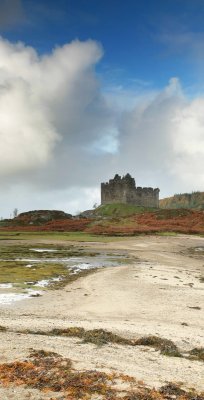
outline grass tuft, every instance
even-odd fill
[[[200,348],[195,348],[190,351],[189,353],[189,357],[190,359],[204,361],[204,347],[198,347]]]
[[[1,326],[0,324],[0,332],[6,332],[7,330],[8,329],[4,326]]]
[[[120,203],[115,203],[111,204],[101,205],[92,212],[97,216],[104,217],[123,217],[130,216],[135,214],[139,214],[156,210],[157,209],[140,206],[128,204]]]
[[[39,350],[29,349],[31,350],[30,355],[31,358],[40,358],[55,357],[55,358],[58,357],[62,357],[59,354],[51,351]],[[70,366],[71,368],[71,364],[70,362]]]
[[[185,391],[182,389],[181,389],[179,385],[174,383],[168,383],[168,384],[161,387],[159,391],[162,394],[171,398],[176,398],[173,396],[183,396],[185,395]]]
[[[72,337],[76,337],[82,339],[82,343],[90,343],[94,344],[98,346],[102,346],[110,343],[123,345],[136,346],[149,346],[155,348],[156,350],[160,350],[161,354],[164,355],[174,357],[183,357],[176,345],[172,341],[167,339],[154,336],[146,336],[136,340],[132,339],[128,339],[120,336],[109,331],[102,329],[85,330],[84,328],[80,327],[68,327],[70,328],[59,329],[55,328],[50,331],[34,331],[28,330],[21,332],[23,333],[38,334],[42,335],[55,336]]]
[[[182,357],[182,355],[179,350],[177,346],[170,340],[156,336],[150,335],[151,336],[146,336],[139,339],[135,342],[135,345],[139,345],[148,346],[152,347],[158,350],[160,350],[161,354],[172,357]]]
[[[121,337],[120,336],[108,331],[101,329],[85,330],[84,328],[80,327],[69,327],[71,328],[59,329],[55,328],[50,331],[46,332],[42,331],[30,331],[26,330],[25,334],[26,333],[38,334],[52,336],[75,337],[82,339],[82,343],[91,343],[100,346],[111,343],[127,345],[133,345],[134,342],[132,340]]]
[[[99,346],[110,343],[126,345],[132,345],[132,341],[129,340],[112,333],[113,332],[109,332],[102,329],[95,329],[93,330],[89,330],[84,332],[83,339],[83,343],[91,343],[95,344]]]

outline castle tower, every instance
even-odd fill
[[[116,174],[114,178],[105,183],[101,183],[101,203],[102,205],[106,204],[119,203],[131,204],[141,206],[159,208],[159,188],[154,189],[150,187],[148,188],[136,187],[135,179],[131,177],[129,173],[122,177]]]

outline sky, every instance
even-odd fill
[[[117,173],[123,175],[129,173],[135,178],[137,186],[160,187],[160,198],[183,192],[204,191],[204,0],[102,0],[0,0],[0,197],[0,218],[10,217],[16,207],[19,212],[38,209],[58,209],[74,214],[93,207],[95,203],[100,204],[100,183],[109,180]]]

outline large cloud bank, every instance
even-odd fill
[[[76,155],[80,159],[80,149],[85,149],[101,140],[102,133],[110,123],[111,116],[100,94],[98,83],[93,71],[93,66],[100,58],[102,54],[100,46],[94,42],[90,41],[83,43],[77,41],[54,50],[52,54],[40,57],[33,48],[26,47],[21,43],[13,44],[1,39],[0,44],[0,139],[1,143],[0,152],[0,174],[5,176],[21,173],[40,168],[47,165],[49,161],[53,156],[53,151],[61,147],[61,153],[66,149],[67,170],[71,165],[70,159],[74,162]]]
[[[172,186],[172,190],[182,191],[183,190],[204,190],[204,177],[203,173],[204,163],[204,97],[198,97],[189,101],[183,92],[178,79],[172,78],[166,88],[154,96],[151,100],[143,101],[130,112],[125,114],[121,128],[121,147],[126,155],[129,154],[129,158],[125,157],[128,167],[132,170],[134,164],[144,176],[150,176],[155,183],[155,178],[162,183],[166,191],[168,190],[168,183]]]
[[[1,188],[5,189],[1,196],[1,210],[6,209],[7,197],[19,198],[18,204],[13,204],[21,209],[40,208],[40,204],[45,208],[63,208],[72,212],[75,207],[82,210],[88,206],[92,206],[95,201],[99,202],[99,184],[102,180],[110,178],[114,173],[133,173],[139,185],[160,186],[162,195],[185,191],[204,190],[204,97],[199,96],[189,99],[182,89],[178,79],[172,78],[164,89],[142,93],[142,97],[131,91],[128,98],[128,90],[124,90],[124,102],[122,101],[123,91],[118,94],[113,88],[105,95],[95,72],[95,65],[100,61],[103,52],[100,45],[93,41],[80,42],[76,41],[54,49],[51,54],[40,55],[32,48],[21,43],[15,44],[0,38],[0,170]],[[120,107],[114,106],[114,95],[116,104],[119,95]],[[36,200],[40,193],[42,201]],[[30,195],[26,194],[29,186]]]

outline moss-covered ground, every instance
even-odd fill
[[[57,245],[56,246],[46,245],[48,252],[43,250],[45,246],[41,245],[33,245],[32,247],[27,245],[5,245],[0,247],[0,284],[12,283],[14,288],[31,288],[35,285],[36,290],[38,282],[44,280],[50,283],[45,287],[49,289],[62,287],[81,276],[86,275],[94,270],[89,270],[81,271],[76,274],[67,266],[68,263],[62,260],[72,257],[81,257],[86,256],[93,257],[98,254],[95,252],[90,252],[71,245],[66,247]],[[59,278],[59,281],[54,279]]]
[[[68,245],[64,246],[48,244],[49,245],[37,244],[33,244],[29,245],[4,245],[0,247],[0,259],[6,260],[27,259],[48,259],[55,257],[56,258],[63,258],[89,256],[94,256],[98,254],[96,252],[92,252],[84,251],[83,248],[77,247],[72,245]]]
[[[31,244],[7,244],[0,247],[0,284],[12,283],[14,289],[19,288],[33,288],[37,289],[42,286],[38,281],[49,281],[49,284],[45,283],[45,289],[61,288],[70,282],[72,282],[78,278],[94,272],[95,268],[80,270],[74,273],[70,265],[70,259],[74,258],[74,263],[79,264],[96,257],[101,256],[97,251],[93,251],[82,247],[70,244],[67,244],[63,246],[58,244],[54,245],[48,244],[49,245],[38,244],[31,242]],[[100,258],[101,266],[106,264],[106,262],[114,263],[114,265],[131,262],[130,258],[125,258],[125,254],[117,255],[113,253],[107,253]],[[76,261],[78,257],[80,261]]]
[[[116,203],[114,204],[108,204],[100,206],[96,209],[94,210],[94,214],[99,216],[106,217],[124,217],[142,213],[157,210],[153,208],[149,208],[141,206],[132,205],[120,203]]]

